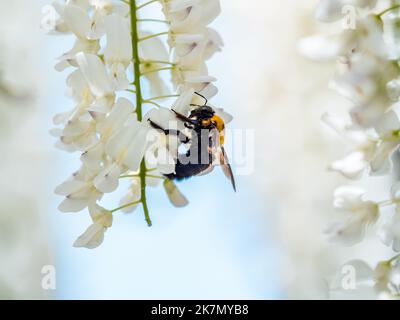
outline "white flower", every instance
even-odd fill
[[[397,102],[399,101],[400,97],[400,78],[396,78],[388,82],[386,86],[387,91],[389,96],[392,101]]]
[[[218,90],[214,84],[212,83],[216,81],[216,78],[208,75],[207,65],[203,64],[195,69],[180,67],[176,66],[173,70],[172,75],[172,80],[175,88],[183,92],[189,89],[194,89],[194,91],[201,94],[207,98],[210,99],[215,96],[218,92]]]
[[[366,262],[356,259],[358,260],[352,260],[347,262],[340,267],[338,271],[329,284],[330,294],[331,299],[377,299],[377,293],[374,288],[375,280],[374,271]],[[349,281],[346,281],[348,277]]]
[[[56,9],[59,14],[64,26],[65,31],[72,32],[77,38],[72,49],[59,58],[60,61],[55,68],[60,71],[71,65],[76,66],[75,55],[80,52],[86,52],[95,54],[99,51],[100,47],[97,37],[92,37],[92,23],[87,11],[86,6],[79,5],[69,2],[63,5],[57,4]]]
[[[121,128],[123,127],[124,123],[128,120],[130,116],[134,116],[135,109],[132,103],[128,99],[124,98],[119,98],[113,107],[111,111],[105,119],[97,124],[97,130],[100,134],[103,141],[107,141],[115,133]]]
[[[396,211],[393,215],[391,219],[390,219],[383,225],[378,234],[383,243],[388,246],[391,246],[395,252],[400,252],[400,202],[399,204],[400,196],[400,183],[398,182],[392,186],[391,194],[392,192],[392,199],[396,204]]]
[[[388,173],[391,169],[392,165],[391,160],[392,155],[395,150],[398,149],[400,142],[400,122],[398,117],[396,113],[391,110],[382,115],[381,119],[375,127],[375,129],[380,139],[380,141],[371,160],[371,168],[372,174],[376,174],[375,175]]]
[[[148,135],[151,130],[150,126],[148,124],[140,122],[135,119],[130,119],[120,131],[110,138],[105,147],[106,154],[119,166],[125,166],[133,171],[137,171],[144,156],[146,150],[152,141],[150,141],[150,136]]]
[[[133,178],[131,181],[131,185],[129,190],[127,194],[120,200],[120,206],[124,206],[139,201],[141,198],[141,188],[140,179],[138,178]],[[127,213],[131,213],[136,210],[138,204],[134,205],[131,205],[122,209],[122,212]]]
[[[113,14],[106,17],[106,26],[107,44],[104,53],[104,57],[107,65],[110,66],[112,75],[114,80],[114,87],[120,91],[129,87],[129,80],[127,79],[126,70],[132,59],[132,47],[129,23],[127,19],[116,14]]]
[[[105,145],[111,137],[112,137],[123,127],[125,123],[130,117],[134,118],[134,106],[130,102],[130,101],[124,98],[119,98],[108,115],[101,121],[97,122],[96,129],[95,129],[101,139],[96,141],[85,149],[81,156],[81,160],[88,168],[97,169],[100,167],[105,155]],[[111,177],[108,173],[107,178]]]
[[[150,91],[150,95],[155,96],[159,96],[168,95],[170,92],[164,81],[159,73],[154,71],[161,68],[170,66],[159,62],[169,61],[169,55],[164,43],[160,39],[156,38],[150,38],[149,40],[143,41],[139,43],[139,53],[142,61],[141,66],[141,71],[144,75],[146,79],[150,82],[151,87]],[[145,37],[151,35],[147,32],[141,32],[141,37]]]
[[[351,153],[342,160],[337,161],[331,164],[329,169],[338,172],[351,179],[359,178],[364,170],[367,166],[371,166],[371,174],[377,175],[387,173],[391,168],[391,157],[393,153],[398,147],[400,140],[398,133],[400,126],[397,114],[393,111],[389,111],[382,115],[380,121],[375,125],[376,137],[369,136],[362,131],[349,128],[349,125],[340,119],[327,114],[323,115],[323,121],[331,127],[355,147],[355,151]]]
[[[93,37],[100,38],[103,36],[106,31],[106,20],[109,15],[113,15],[117,14],[121,17],[126,17],[129,13],[129,4],[122,1],[104,0],[90,0],[90,4],[94,7],[93,10],[91,22],[91,26]]]
[[[212,57],[216,52],[221,50],[223,42],[219,34],[214,29],[208,28],[204,28],[197,33],[175,34],[170,38],[169,42],[170,46],[176,49],[175,51],[180,67],[188,67],[200,65],[206,60]]]
[[[385,40],[388,50],[388,58],[391,60],[400,60],[400,50],[398,32],[399,28],[398,26],[400,17],[397,11],[393,9],[393,11],[381,17],[382,21],[384,25],[384,32]]]
[[[110,193],[114,191],[118,188],[119,182],[119,178],[122,171],[121,167],[116,163],[111,163],[107,165],[106,165],[102,171],[94,178],[93,183],[97,190],[98,190],[103,193]]]
[[[70,74],[67,78],[67,95],[73,99],[79,107],[80,106],[87,107],[94,101],[94,97],[91,93],[88,84],[81,71],[81,70],[77,69]]]
[[[77,38],[73,48],[59,58],[60,62],[56,66],[57,71],[61,71],[70,66],[76,66],[75,55],[81,52],[96,54],[100,51],[100,46],[99,39],[106,33],[106,22],[108,15],[118,14],[121,17],[125,17],[129,10],[129,6],[122,2],[114,2],[110,0],[92,0],[88,1],[70,1],[62,4],[58,2],[52,4],[60,17],[55,22],[55,30],[63,33],[72,32]]]
[[[379,236],[384,244],[392,247],[393,251],[400,252],[400,213],[398,209],[397,211],[389,221],[384,224],[379,232]]]
[[[52,134],[58,138],[59,138],[57,145],[59,148],[69,150],[71,151],[84,150],[89,146],[93,144],[97,141],[94,121],[90,117],[88,113],[82,114],[77,113],[67,121],[63,129],[58,129],[52,130]]]
[[[83,76],[87,82],[91,92],[95,97],[95,101],[93,105],[88,110],[104,113],[108,111],[114,102],[115,96],[114,89],[111,78],[107,71],[105,66],[98,56],[91,54],[80,53],[76,55],[76,59]]]
[[[93,224],[87,228],[87,230],[74,242],[74,247],[84,247],[89,249],[93,249],[99,246],[103,242],[104,238],[104,234],[107,229],[112,226],[113,217],[111,212],[106,210],[98,205],[95,204],[89,207],[89,211],[93,221]]]
[[[176,64],[173,69],[173,80],[174,88],[181,92],[183,92],[190,88],[210,99],[217,94],[217,89],[213,83],[216,79],[208,75],[208,71],[204,62],[220,49],[223,44],[222,39],[216,31],[207,27],[220,13],[220,7],[219,0],[181,0],[167,1],[161,0],[166,18],[170,23],[171,29],[170,36],[168,41],[170,48],[174,53],[174,60]]]
[[[310,59],[321,62],[328,62],[334,60],[345,51],[341,42],[340,35],[324,36],[318,35],[314,35],[301,39],[298,45],[298,49],[301,54]]]
[[[305,56],[316,61],[327,62],[337,60],[347,67],[344,74],[348,73],[363,72],[354,65],[358,60],[362,66],[362,62],[371,64],[372,59],[384,59],[388,58],[389,50],[387,45],[384,40],[382,26],[374,16],[366,16],[356,20],[356,29],[345,30],[340,33],[325,35],[315,35],[307,37],[301,40],[298,45],[299,51]],[[376,63],[385,63],[385,61],[380,61]]]
[[[364,153],[359,151],[354,152],[349,154],[344,159],[338,160],[334,162],[329,166],[329,170],[335,171],[340,173],[344,176],[350,179],[359,179],[367,166],[367,161],[365,160]]]
[[[165,0],[161,0],[164,8],[164,12],[167,18],[171,23],[171,30],[174,32],[185,32],[198,29],[198,28],[206,26],[212,22],[219,15],[221,10],[219,0],[175,0],[171,1]]]
[[[63,212],[78,212],[84,209],[97,200],[101,198],[102,194],[94,187],[93,182],[94,177],[97,175],[97,172],[92,172],[83,166],[82,168],[69,179],[57,187],[55,191],[56,194],[65,196],[65,198],[59,206],[59,210]]]
[[[379,215],[379,207],[376,202],[363,200],[364,191],[355,187],[345,186],[336,189],[334,196],[334,207],[339,210],[349,215],[344,221],[332,224],[326,231],[327,234],[331,241],[339,242],[345,245],[353,245],[361,241],[364,236],[366,227],[375,222]]]
[[[373,156],[376,149],[376,140],[371,137],[362,130],[352,128],[352,125],[341,118],[330,114],[325,113],[322,117],[322,120],[342,137],[350,146],[354,150],[342,159],[334,162],[328,167],[328,169],[339,173],[349,179],[357,179],[361,177],[365,169],[369,167],[369,161]]]

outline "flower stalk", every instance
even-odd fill
[[[143,76],[147,75],[151,73],[158,73],[156,72],[164,71],[173,70],[173,67],[162,67],[164,68],[160,68],[152,70],[146,71],[141,74],[141,76]]]
[[[130,0],[131,29],[132,45],[133,54],[134,78],[134,82],[136,90],[136,106],[137,120],[142,122],[143,115],[142,104],[143,100],[142,96],[141,81],[140,61],[138,45],[139,41],[139,35],[137,25],[138,21],[137,14],[137,10],[144,6],[155,1],[151,1],[147,3],[142,5],[141,7],[137,7],[136,0]],[[146,166],[145,159],[142,159],[140,166],[140,170],[139,177],[140,175],[141,197],[140,201],[141,201],[146,221],[149,227],[152,226],[151,220],[147,203],[146,192],[146,176],[147,170]]]
[[[384,10],[378,14],[376,15],[380,18],[387,13],[400,8],[400,5],[395,5],[393,6],[388,8]]]
[[[109,211],[112,213],[128,208],[136,205],[142,203],[142,201],[140,200],[136,201],[135,201],[118,207],[112,210]]]
[[[149,5],[158,1],[159,0],[151,0],[147,2],[142,4],[142,5],[137,6],[136,9],[137,10],[139,10]],[[129,1],[132,2],[132,0]]]
[[[138,42],[144,41],[154,38],[165,35],[167,35],[170,33],[167,31],[163,32],[157,33],[156,34],[152,34],[148,36],[143,37],[138,39]]]

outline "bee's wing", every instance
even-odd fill
[[[226,177],[231,181],[233,189],[236,193],[236,186],[235,179],[233,174],[232,169],[230,164],[223,146],[220,146],[220,164],[223,171]]]
[[[214,165],[210,165],[207,169],[196,175],[197,176],[202,176],[206,175],[210,173],[214,170],[215,166]]]
[[[231,166],[224,148],[219,142],[219,134],[218,130],[215,129],[211,131],[212,143],[211,149],[213,149],[209,151],[211,152],[218,157],[219,157],[219,163],[226,177],[231,181],[233,189],[236,193],[236,185],[234,177]]]

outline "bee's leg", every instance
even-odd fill
[[[164,129],[156,123],[154,122],[150,119],[148,119],[148,121],[152,127],[158,130],[160,130],[164,132],[166,130]]]
[[[184,124],[185,128],[190,129],[194,129],[194,126],[185,122]]]
[[[195,125],[197,123],[196,120],[192,119],[181,114],[172,109],[173,112],[175,113],[176,117],[186,123],[191,123],[189,124]]]
[[[189,142],[190,141],[189,137],[188,137],[179,130],[171,129],[165,129],[160,126],[156,123],[149,119],[148,120],[149,122],[152,127],[163,132],[166,135],[175,135],[181,140],[179,141],[185,144]]]
[[[186,144],[190,142],[190,138],[184,134],[179,130],[168,129],[168,130],[163,131],[168,133],[165,134],[169,134],[176,135],[178,137],[180,142],[184,144]]]

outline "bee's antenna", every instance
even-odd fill
[[[206,106],[208,103],[208,99],[204,96],[197,92],[194,92],[195,94],[201,97],[205,100],[205,102],[204,106]]]

